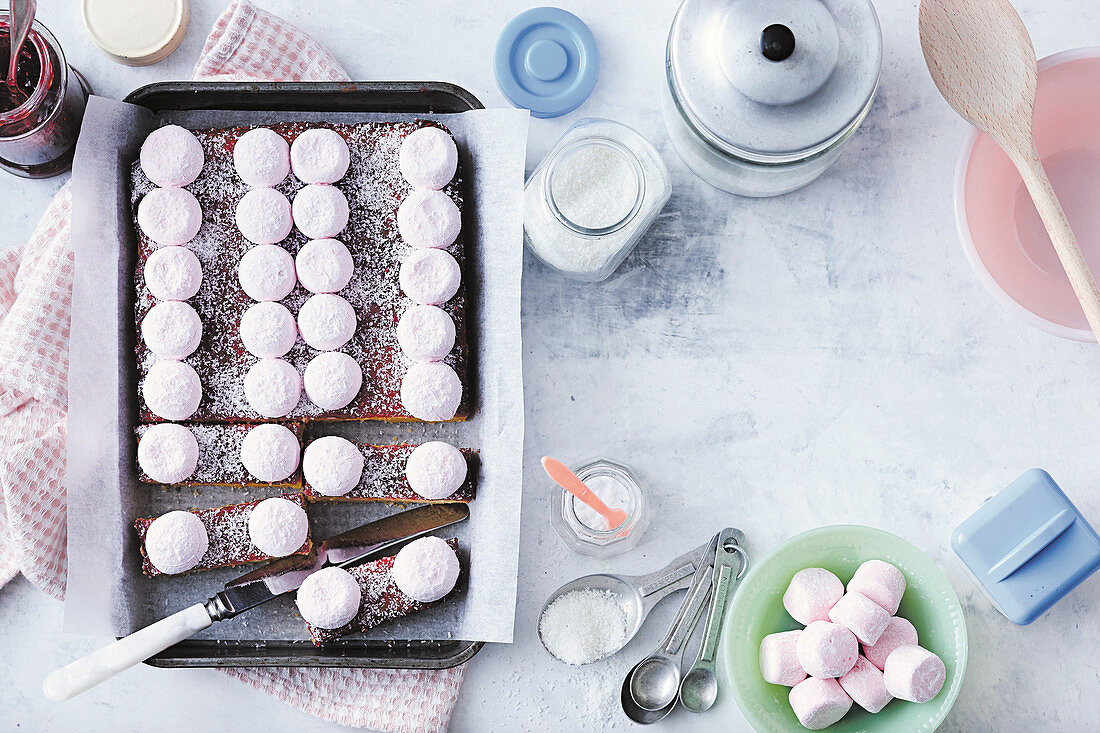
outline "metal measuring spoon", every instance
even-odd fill
[[[714,667],[725,609],[735,582],[741,578],[748,566],[748,559],[741,545],[744,535],[735,529],[725,529],[720,535],[715,557],[712,600],[701,644],[696,660],[680,685],[679,700],[686,709],[694,713],[700,713],[710,709],[716,701],[718,693],[718,682]]]
[[[629,673],[624,687],[628,689],[629,696],[638,707],[645,711],[660,712],[675,705],[680,681],[680,670],[683,648],[703,610],[711,590],[711,574],[713,566],[713,554],[716,550],[720,535],[715,535],[707,546],[707,559],[701,559],[687,596],[681,605],[666,636],[654,652],[638,663]]]
[[[539,613],[538,634],[541,643],[546,647],[541,628],[542,618],[549,606],[560,597],[570,592],[589,589],[610,592],[617,597],[626,617],[627,633],[622,644],[616,649],[608,651],[604,658],[622,649],[637,633],[648,614],[659,601],[672,593],[688,588],[700,562],[708,565],[713,559],[713,552],[708,543],[680,556],[658,571],[644,575],[632,576],[609,574],[597,574],[585,576],[565,584],[552,593]]]

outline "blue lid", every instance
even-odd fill
[[[553,7],[540,7],[523,12],[508,23],[497,40],[494,56],[495,75],[502,92],[516,106],[529,109],[534,116],[544,118],[560,116],[574,110],[586,100],[594,87],[598,73],[599,57],[595,39],[587,25],[572,13]]]
[[[1021,625],[1031,623],[1100,567],[1100,538],[1047,472],[1032,468],[989,500],[956,528],[951,537],[952,547],[998,608],[1012,621]]]

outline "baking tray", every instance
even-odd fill
[[[439,82],[193,82],[160,82],[136,89],[123,100],[154,112],[213,109],[224,110],[323,112],[373,112],[425,114],[459,113],[484,107],[474,95],[457,85]],[[155,667],[298,667],[446,669],[466,662],[480,650],[484,643],[459,640],[343,640],[319,649],[309,641],[232,640],[201,639],[182,642],[145,661]]]

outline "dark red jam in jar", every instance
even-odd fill
[[[64,55],[56,40],[44,26],[35,21],[26,41],[20,51],[16,74],[17,90],[11,90],[3,80],[7,72],[10,50],[9,19],[6,13],[0,13],[0,167],[24,178],[42,178],[59,174],[70,168],[89,90],[82,77],[65,62]]]

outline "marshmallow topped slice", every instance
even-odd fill
[[[330,184],[340,180],[346,173],[350,163],[350,152],[344,139],[335,131],[325,128],[314,128],[301,132],[291,145],[290,153],[293,172],[298,179],[307,184]]]
[[[397,218],[399,232],[406,242],[416,248],[445,248],[455,241],[461,229],[461,215],[457,206],[450,197],[441,191],[421,190],[413,190],[402,202],[398,209]]]
[[[357,486],[361,479],[365,463],[364,456],[352,441],[336,436],[327,436],[312,441],[305,450],[302,461],[304,477],[309,486],[321,495],[330,497],[343,496]]]
[[[300,446],[292,431],[285,426],[267,422],[251,428],[242,441],[240,456],[242,464],[249,473],[259,481],[270,483],[282,481],[288,478],[298,468],[300,457]]]
[[[454,418],[461,401],[462,385],[454,369],[444,363],[416,363],[411,366],[402,380],[400,392],[402,404],[410,415],[420,420],[432,422],[448,421]]]
[[[301,506],[284,498],[278,497],[263,500],[253,508],[248,517],[248,532],[252,543],[262,552],[273,557],[283,557],[297,552],[307,540],[309,531],[308,517]]]
[[[455,552],[444,540],[433,536],[428,536],[416,540],[404,546],[395,557],[391,569],[391,576],[400,590],[412,599],[425,603],[437,601],[447,595],[455,586],[460,570],[459,561]]]
[[[337,629],[349,623],[358,613],[362,598],[362,590],[355,578],[346,570],[340,567],[330,566],[308,575],[297,592],[296,603],[302,618],[310,625],[326,629]]]
[[[245,293],[255,301],[278,301],[290,294],[295,284],[294,260],[288,252],[280,247],[272,244],[264,244],[251,247],[241,259],[238,265],[238,274],[240,283]]]
[[[190,249],[182,246],[167,246],[155,249],[145,262],[143,273],[146,287],[157,300],[166,301],[184,301],[197,294],[202,280],[201,266],[197,257]]]
[[[338,349],[347,343],[354,335],[357,321],[354,309],[349,302],[340,296],[332,294],[317,294],[312,296],[303,303],[298,312],[298,329],[304,341],[313,348],[324,351]]]
[[[145,552],[151,564],[159,571],[166,574],[179,574],[194,568],[209,549],[209,538],[205,527],[199,517],[187,511],[171,511],[155,519],[149,526],[144,539]]]
[[[147,313],[140,324],[142,339],[153,353],[163,358],[176,360],[185,358],[195,351],[201,341],[202,331],[201,321],[195,309],[187,303],[176,301],[157,302]]]
[[[285,195],[273,188],[252,188],[240,199],[235,210],[235,219],[237,227],[245,239],[255,244],[275,244],[286,238],[293,228],[293,221],[291,205]]]
[[[200,142],[191,131],[176,125],[167,125],[153,131],[142,144],[139,156],[141,168],[147,178],[159,187],[181,187],[192,183],[199,175],[204,163],[204,153]]]
[[[432,362],[441,360],[454,348],[456,331],[453,319],[439,307],[431,305],[414,305],[402,314],[396,330],[398,342],[406,356],[416,362]]]
[[[467,478],[468,468],[465,457],[459,449],[447,443],[439,441],[432,441],[420,445],[413,449],[406,462],[405,476],[410,486],[418,495],[428,500],[439,500],[447,498],[460,488]]]
[[[312,239],[301,248],[295,258],[295,264],[298,280],[305,289],[313,293],[336,293],[348,285],[354,273],[354,266],[351,254],[345,245],[336,238]]]
[[[199,452],[197,440],[192,432],[185,426],[173,423],[159,423],[149,427],[141,437],[137,449],[137,457],[140,468],[151,480],[158,483],[173,484],[183,482],[193,474],[197,467]]]
[[[260,302],[249,307],[242,316],[240,324],[240,334],[242,342],[249,353],[262,359],[283,357],[293,346],[297,337],[297,328],[294,316],[285,306],[277,302]]]
[[[266,358],[258,361],[249,369],[244,379],[244,390],[246,398],[251,408],[264,418],[281,418],[289,414],[298,404],[301,392],[301,378],[297,370],[285,360],[276,358]]]
[[[428,305],[437,305],[445,302],[457,294],[461,281],[461,268],[453,256],[443,250],[433,249],[413,249],[400,265],[399,282],[402,290],[413,302]]]
[[[411,133],[403,140],[399,154],[400,168],[403,176],[415,188],[436,190],[441,189],[452,180],[456,172],[458,160],[458,152],[453,138],[445,131],[436,127],[426,126]]]
[[[363,377],[361,368],[354,358],[341,352],[330,351],[319,354],[308,363],[303,376],[304,386],[308,399],[323,410],[336,410],[344,407],[354,400],[362,387]]]
[[[195,237],[202,225],[202,211],[199,202],[191,192],[181,188],[157,188],[144,195],[138,205],[137,219],[139,227],[154,244],[161,246],[184,245]]]
[[[179,361],[162,360],[155,363],[149,368],[141,387],[143,397],[149,410],[155,415],[167,420],[184,420],[190,417],[198,407],[202,396],[202,388],[197,373],[190,365]]]
[[[303,234],[313,239],[330,238],[340,233],[348,224],[350,211],[347,199],[341,191],[332,185],[312,184],[304,187],[294,197],[292,208],[294,223]]]
[[[290,171],[290,160],[289,145],[283,137],[270,128],[255,128],[244,133],[237,141],[233,150],[233,160],[235,169],[243,181],[252,187],[272,187],[282,182]]]

